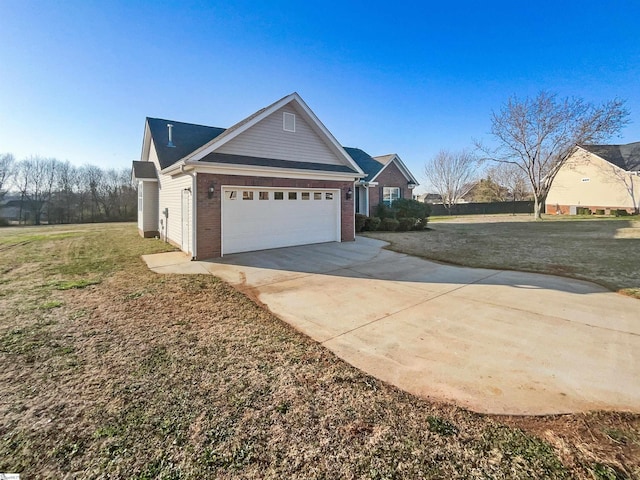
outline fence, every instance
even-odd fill
[[[510,202],[473,203],[456,204],[452,206],[450,213],[443,204],[431,204],[431,216],[454,215],[471,215],[494,214],[509,214],[524,213],[533,214],[534,210],[534,201],[514,201]]]

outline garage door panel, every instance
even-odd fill
[[[285,189],[269,190],[267,195],[261,195],[264,199],[260,199],[260,193],[268,190],[258,188],[241,188],[223,187],[223,254],[247,251],[340,240],[340,208],[338,190],[315,190]],[[243,200],[243,192],[252,192],[252,200]],[[283,200],[275,200],[274,192],[281,192]],[[289,200],[289,192],[296,192],[296,200]],[[308,199],[302,200],[302,192],[309,192]],[[230,191],[238,192],[231,199]]]

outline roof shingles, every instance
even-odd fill
[[[633,172],[640,172],[640,141],[622,145],[581,145],[582,148],[621,168],[626,171]]]
[[[205,144],[222,134],[226,130],[223,128],[205,126],[156,118],[147,118],[147,122],[156,150],[161,169],[167,168]],[[168,124],[173,125],[172,132],[172,139],[173,147],[169,146],[168,131]]]

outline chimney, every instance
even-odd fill
[[[167,147],[175,147],[175,146],[172,141],[172,129],[174,125],[172,124],[167,124],[168,132],[168,142]]]

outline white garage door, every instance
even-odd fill
[[[222,252],[225,254],[298,245],[336,241],[340,241],[340,201],[339,190],[325,189],[304,189],[249,187],[222,187]]]

